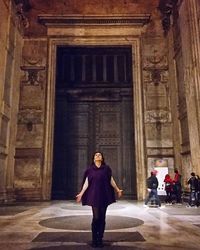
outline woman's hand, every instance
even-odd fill
[[[122,195],[123,190],[120,189],[118,190],[117,191],[118,198],[120,198]]]
[[[82,198],[82,194],[80,192],[77,196],[76,194],[76,202],[79,203],[80,202]]]

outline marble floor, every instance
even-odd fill
[[[91,234],[90,230],[91,216],[91,211],[90,207],[83,207],[79,204],[73,201],[53,201],[49,202],[19,203],[12,205],[0,205],[0,250],[15,250],[30,249],[35,250],[44,249],[48,250],[81,249],[92,249],[90,242]],[[188,207],[184,204],[182,205],[162,206],[161,208],[149,207],[144,207],[142,202],[121,200],[108,207],[106,229],[104,237],[105,241],[105,245],[103,249],[118,249],[122,250],[141,249],[156,250],[175,249],[200,249],[200,208]]]

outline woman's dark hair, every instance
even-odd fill
[[[98,151],[96,151],[93,155],[92,160],[92,164],[94,164],[94,157],[96,153],[100,153],[102,156],[102,165],[105,165],[105,162],[104,157],[102,152]]]

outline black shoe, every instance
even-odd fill
[[[99,248],[103,248],[104,246],[103,242],[101,241],[103,240],[101,240],[97,242],[97,245]]]
[[[96,241],[92,241],[92,245],[91,243],[92,248],[96,248],[99,247]]]

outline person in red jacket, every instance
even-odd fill
[[[182,189],[181,180],[181,176],[178,171],[176,168],[174,172],[175,174],[173,182],[173,187],[176,198],[176,202],[177,204],[181,204],[182,203],[181,200]]]
[[[166,173],[165,178],[164,180],[165,184],[166,197],[165,201],[167,204],[171,204],[172,202],[172,197],[173,185],[173,181],[168,173],[167,175]]]

